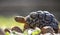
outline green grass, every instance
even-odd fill
[[[22,30],[24,26],[24,24],[19,23],[14,20],[14,17],[11,17],[7,18],[9,17],[0,16],[0,28],[11,28],[15,26],[17,26],[21,28]]]

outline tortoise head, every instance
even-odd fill
[[[22,23],[26,23],[25,18],[22,16],[17,16],[14,18],[16,22]]]

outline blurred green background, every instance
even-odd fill
[[[21,28],[23,31],[24,26],[23,22],[22,24],[15,21],[14,18],[15,17],[9,17],[9,18],[1,16],[0,17],[0,28],[4,29],[7,28],[11,29],[12,27],[17,26]]]

